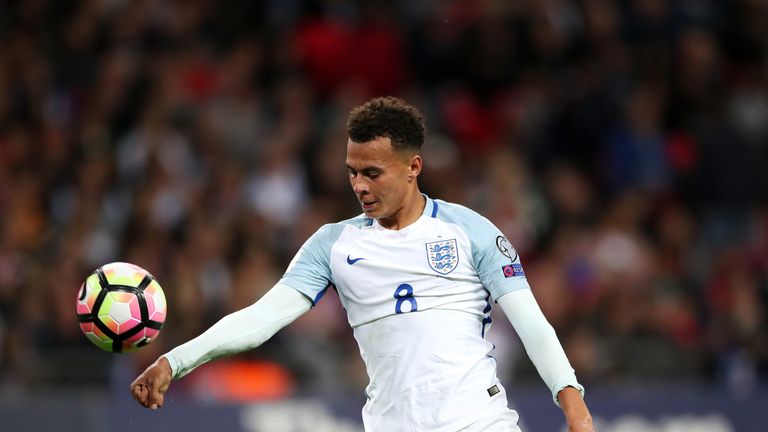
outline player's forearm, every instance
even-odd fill
[[[569,426],[569,431],[590,432],[594,431],[591,415],[583,399],[582,394],[576,389],[571,387],[567,387],[558,393],[558,399],[563,410]]]
[[[206,362],[219,357],[240,352],[257,347],[267,340],[280,329],[291,322],[311,308],[311,302],[303,295],[287,285],[277,285],[257,302],[250,306],[226,316],[199,336],[165,354],[173,372],[173,378],[180,378]]]
[[[583,393],[583,387],[579,384],[554,330],[544,316],[530,290],[522,289],[507,294],[498,299],[498,303],[512,324],[519,336],[530,358],[542,378],[551,390],[555,403],[559,405],[558,395],[562,389],[571,386]]]

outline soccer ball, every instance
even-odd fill
[[[166,300],[162,288],[153,276],[141,267],[129,263],[113,262],[100,267],[88,276],[80,288],[76,303],[76,308],[79,325],[86,337],[96,346],[106,351],[119,353],[134,351],[150,343],[159,334],[166,317]]]

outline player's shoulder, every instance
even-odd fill
[[[345,230],[350,228],[355,229],[362,229],[367,226],[371,226],[371,220],[362,215],[337,222],[328,223],[320,227],[304,244],[303,248],[308,251],[317,251],[325,253],[339,240]]]
[[[373,220],[367,217],[363,214],[344,220],[323,225],[317,231],[315,235],[324,238],[338,238],[344,230],[348,228],[359,229],[369,227],[373,224]]]
[[[458,225],[470,232],[477,230],[492,229],[496,229],[491,221],[476,211],[470,208],[460,204],[449,202],[443,200],[435,199],[433,201],[435,217],[436,218],[445,222]]]

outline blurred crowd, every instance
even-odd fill
[[[373,95],[399,95],[424,111],[428,128],[422,188],[430,196],[468,205],[491,219],[519,251],[535,296],[560,337],[580,379],[589,384],[681,380],[713,382],[739,394],[748,394],[768,373],[768,3],[760,0],[500,0],[350,1],[0,0],[0,389],[106,383],[115,355],[96,350],[80,333],[74,314],[76,292],[89,272],[110,261],[128,261],[145,267],[161,282],[169,301],[168,321],[159,340],[130,357],[138,371],[159,354],[198,334],[225,314],[252,303],[275,283],[302,242],[322,224],[355,216],[361,211],[345,177],[346,118],[350,109]],[[243,358],[280,364],[300,390],[362,389],[364,370],[340,304],[330,294],[310,313]],[[539,378],[502,314],[491,333],[504,377],[511,381]]]

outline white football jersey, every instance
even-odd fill
[[[457,431],[479,420],[508,410],[505,390],[496,377],[496,361],[490,354],[494,346],[484,338],[491,322],[491,304],[505,293],[520,289],[529,289],[519,258],[502,234],[491,222],[468,208],[427,197],[424,213],[416,222],[400,230],[385,229],[374,220],[363,215],[338,223],[322,226],[300,249],[280,282],[296,289],[317,303],[328,287],[334,287],[347,314],[370,378],[366,391],[368,399],[362,412],[366,431]]]

